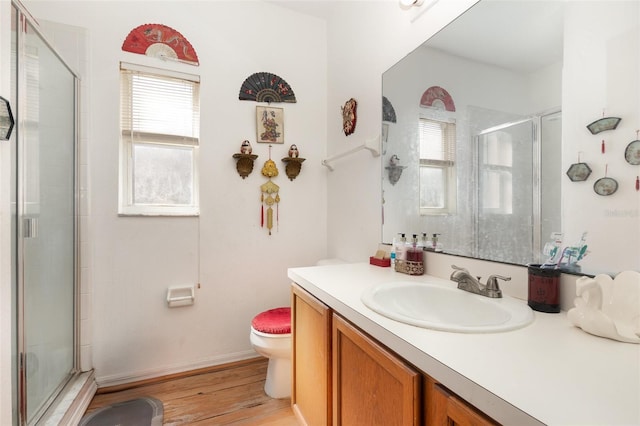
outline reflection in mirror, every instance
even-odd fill
[[[616,158],[603,159],[586,126],[594,120],[594,114],[602,114],[604,104],[615,101],[616,84],[628,88],[638,87],[639,2],[593,1],[504,1],[482,0],[383,74],[383,92],[387,110],[394,109],[395,122],[383,121],[383,241],[389,244],[398,233],[437,234],[445,252],[483,259],[519,264],[542,263],[547,260],[542,249],[553,233],[564,233],[564,246],[577,242],[586,231],[588,243],[600,243],[607,233],[629,230],[626,224],[615,224],[609,231],[592,225],[605,206],[594,209],[598,197],[591,188],[594,182],[574,183],[564,174],[582,150],[591,168],[602,170],[605,163],[620,163]],[[589,256],[583,260],[587,273],[620,269],[640,268],[640,227],[637,222],[638,202],[636,195],[627,193],[618,199],[636,219],[626,223],[639,229],[625,235],[630,240],[627,249],[613,261],[600,249],[589,248]],[[615,54],[625,53],[632,70],[619,81],[592,79],[604,87],[593,87],[587,79],[579,91],[574,89],[578,64],[594,67],[604,74],[621,65],[617,56],[609,54],[617,37],[625,43]],[[621,125],[639,126],[640,90],[626,92],[634,101],[625,110],[622,103],[613,115],[624,117]],[[577,94],[597,90],[603,99],[587,107]],[[400,179],[392,183],[387,172],[394,164],[404,169]],[[589,38],[583,37],[599,18],[598,26],[609,28]],[[599,61],[594,46],[606,45]],[[568,198],[577,201],[567,206]]]

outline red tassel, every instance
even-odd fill
[[[601,147],[601,153],[603,153],[604,155],[605,151],[605,142],[606,141],[602,140]]]
[[[261,205],[261,227],[264,227],[264,205]]]
[[[640,176],[637,176],[635,184],[635,187],[636,191],[640,191]]]

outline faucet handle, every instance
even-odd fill
[[[491,275],[488,279],[486,285],[487,289],[500,291],[497,279],[500,279],[506,281],[510,281],[512,277],[508,277],[499,275]]]
[[[463,267],[459,267],[455,265],[452,264],[451,266],[453,269],[469,273],[468,269],[467,269]]]

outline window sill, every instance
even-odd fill
[[[145,208],[143,209],[128,208],[122,209],[118,212],[118,217],[199,217],[200,214],[199,209],[195,208],[183,209],[165,209],[159,208],[153,209]]]
[[[199,217],[199,213],[188,213],[190,214],[184,213],[118,213],[118,217]]]

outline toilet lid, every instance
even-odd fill
[[[254,329],[260,332],[272,334],[286,334],[291,332],[291,313],[289,307],[282,307],[269,310],[261,313],[254,317],[251,324]]]

